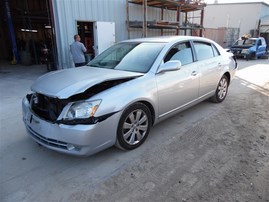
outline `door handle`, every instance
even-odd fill
[[[195,76],[199,73],[197,71],[193,71],[191,74],[193,76]]]
[[[218,63],[218,69],[220,70],[222,68],[222,64],[220,63]]]

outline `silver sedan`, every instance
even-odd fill
[[[146,139],[152,126],[169,117],[199,102],[208,98],[214,102],[219,103],[223,101],[227,94],[229,85],[235,74],[237,65],[232,53],[227,52],[215,42],[205,38],[181,36],[146,38],[123,41],[109,48],[94,59],[86,66],[61,70],[49,73],[39,78],[32,86],[33,93],[26,96],[22,101],[23,119],[28,133],[37,143],[56,151],[76,155],[90,155],[115,145],[119,148],[129,150],[139,147]]]

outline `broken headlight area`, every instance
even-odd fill
[[[90,102],[82,101],[88,99],[93,96],[101,92],[120,84],[136,78],[135,76],[130,78],[126,78],[114,80],[106,81],[95,85],[89,88],[83,92],[70,96],[69,98],[63,99],[52,97],[47,96],[39,93],[28,94],[26,97],[30,104],[31,110],[39,117],[47,121],[54,123],[59,123],[58,119],[61,119],[60,123],[73,124],[80,124],[78,123],[87,124],[92,124],[104,119],[101,117],[95,118],[94,115],[100,103],[96,105],[96,101]],[[64,117],[60,117],[61,114],[67,107],[69,111],[66,113],[65,111]]]
[[[112,112],[114,113],[110,113],[102,116],[96,117],[92,117],[86,118],[80,119],[82,118],[70,120],[64,119],[58,120],[55,122],[59,124],[74,125],[80,124],[84,125],[91,124],[95,124],[99,122],[101,122],[105,120],[114,114],[118,112]]]
[[[93,117],[101,102],[101,100],[94,101],[90,102],[91,101],[83,101],[73,102],[69,99],[63,99],[53,98],[37,93],[29,94],[26,97],[26,98],[30,104],[30,107],[33,113],[39,117],[47,121],[54,123],[71,125],[82,124],[95,124],[101,122],[105,120],[109,117],[116,113],[116,112],[111,113],[97,117]],[[59,121],[58,119],[62,112],[62,111],[66,109],[66,111],[61,119]]]
[[[94,101],[82,101],[71,103],[69,104],[68,109],[63,118],[64,119],[68,120],[79,119],[83,119],[91,117],[93,117],[98,108],[101,103],[101,100],[96,100]]]
[[[62,99],[54,98],[44,95],[37,93],[32,93],[34,94],[29,94],[25,97],[29,100],[31,110],[39,117],[47,121],[54,122],[52,123],[56,122],[56,121],[64,108],[69,102],[67,99]]]

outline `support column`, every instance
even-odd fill
[[[176,33],[176,35],[179,35],[180,25],[180,18],[181,10],[181,6],[180,6],[178,7],[177,8],[177,17],[178,27]]]
[[[13,62],[15,63],[19,62],[19,56],[16,43],[15,34],[13,24],[12,22],[10,9],[8,0],[5,0],[4,3],[4,10],[7,22],[9,32],[10,36],[11,44],[13,54],[13,58],[14,57],[16,61]]]
[[[185,12],[185,25],[187,28],[186,24],[187,26],[188,18],[188,12]],[[184,30],[184,34],[186,37],[187,33],[187,29]]]
[[[200,25],[201,26],[200,33],[200,37],[204,36],[203,35],[203,29],[204,15],[204,9],[202,9],[201,12]]]
[[[144,15],[143,30],[143,37],[147,37],[147,0],[143,0],[143,5]]]
[[[161,8],[161,20],[165,19],[164,18],[164,10],[165,9]],[[161,36],[163,36],[163,29],[161,29]]]
[[[126,0],[126,8],[127,22],[126,21],[128,35],[128,39],[130,39],[130,28],[129,13],[129,4],[128,0]]]

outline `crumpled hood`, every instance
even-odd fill
[[[56,97],[62,99],[64,99],[76,94],[81,93],[93,86],[102,82],[120,79],[142,76],[144,74],[140,73],[123,71],[108,69],[96,68],[87,66],[83,66],[85,67],[74,68],[52,72],[44,75],[37,79],[31,87],[32,91],[52,97]]]

